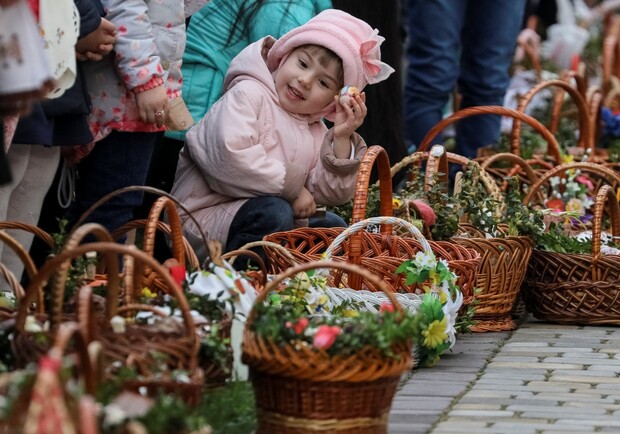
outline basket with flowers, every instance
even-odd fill
[[[610,169],[603,166],[590,163],[574,163],[557,167],[541,178],[524,199],[524,203],[531,201],[538,189],[557,174],[574,169],[588,170],[612,182],[615,186],[603,185],[598,190],[594,204],[591,230],[584,231],[585,227],[579,228],[574,222],[580,222],[578,214],[556,213],[556,221],[548,223],[547,230],[538,237],[523,286],[523,298],[529,310],[538,318],[555,322],[577,324],[620,324],[620,295],[617,290],[620,280],[619,247],[614,241],[620,233],[620,211],[615,193],[620,180],[619,176]],[[611,227],[611,235],[605,234],[602,227],[606,223]]]
[[[257,433],[285,434],[298,434],[317,430],[350,434],[387,433],[387,422],[392,400],[401,375],[412,367],[411,348],[414,331],[414,314],[401,306],[386,283],[363,268],[347,263],[328,261],[316,261],[289,268],[276,276],[258,297],[248,318],[243,341],[243,361],[250,367],[250,377],[255,391],[259,425]],[[355,303],[329,304],[329,298],[308,290],[314,286],[312,277],[328,269],[360,274],[378,290],[384,292],[389,300],[373,312],[365,310]]]
[[[461,316],[460,321],[464,327],[476,332],[508,330],[514,329],[516,325],[509,314],[518,295],[532,249],[532,243],[523,225],[528,221],[529,214],[514,206],[507,213],[508,202],[492,177],[483,170],[478,163],[448,152],[440,145],[434,145],[430,152],[414,153],[392,167],[392,174],[411,164],[410,180],[399,193],[404,197],[427,201],[435,219],[424,219],[426,224],[435,223],[427,229],[433,238],[471,249],[482,255],[476,275],[476,299]],[[453,193],[448,195],[448,174],[451,169],[449,163],[458,166],[463,170],[457,177]],[[427,160],[426,169],[423,173],[416,165]]]

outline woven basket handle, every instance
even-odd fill
[[[79,372],[83,380],[86,393],[93,396],[96,394],[97,388],[96,369],[93,365],[93,361],[89,352],[89,343],[85,338],[79,326],[76,322],[65,322],[59,327],[52,347],[48,353],[48,356],[60,361],[66,353],[70,342],[74,344],[73,349],[76,353],[79,359]]]
[[[390,286],[369,271],[359,266],[344,262],[322,261],[313,261],[291,267],[279,274],[271,281],[267,285],[263,291],[259,293],[247,318],[246,327],[252,324],[256,316],[256,306],[263,303],[268,294],[278,291],[283,281],[287,278],[292,277],[301,272],[318,269],[325,269],[329,268],[344,271],[351,275],[357,275],[361,278],[365,279],[375,285],[378,290],[384,292],[394,307],[401,315],[404,313],[402,305],[398,302]]]
[[[33,225],[17,221],[2,221],[0,224],[0,229],[9,229],[22,230],[28,232],[32,234],[44,242],[48,247],[52,248],[54,245],[53,239],[51,235],[45,231],[38,227]]]
[[[584,149],[593,149],[593,137],[591,129],[591,125],[589,109],[583,95],[578,92],[572,85],[563,80],[555,79],[557,80],[546,80],[534,86],[520,99],[517,107],[517,111],[525,113],[527,107],[537,93],[544,89],[551,87],[559,87],[558,91],[556,95],[559,101],[555,102],[553,107],[555,112],[552,118],[555,124],[551,125],[549,129],[552,132],[557,131],[559,120],[559,115],[564,97],[564,91],[570,95],[578,110],[579,130],[580,132],[578,145]],[[511,152],[519,156],[520,154],[521,120],[515,117],[511,134]],[[557,155],[553,155],[557,163],[562,162],[561,158],[557,160]]]
[[[165,268],[154,259],[134,246],[127,246],[112,242],[95,242],[80,245],[70,250],[64,250],[59,254],[46,262],[41,268],[26,290],[26,296],[21,306],[30,304],[36,292],[63,263],[91,251],[102,253],[106,258],[107,263],[116,269],[116,262],[118,254],[133,256],[136,261],[145,263],[155,270],[162,279],[168,289],[168,293],[176,299],[179,305],[188,336],[194,340],[197,347],[199,343],[196,337],[194,323],[187,300],[182,290]],[[118,272],[109,274],[108,292],[116,292],[117,296],[113,311],[107,306],[108,319],[117,314],[118,308],[118,287],[119,281]],[[16,324],[16,329],[23,331],[27,313],[26,309],[20,308],[17,313]],[[116,285],[116,290],[110,290],[110,285]],[[108,300],[111,298],[108,293]]]
[[[620,175],[614,170],[599,164],[584,162],[577,162],[558,166],[544,173],[534,185],[532,185],[522,202],[527,205],[531,202],[535,194],[539,197],[538,193],[540,188],[553,177],[558,175],[562,175],[567,171],[571,169],[576,169],[585,170],[603,177],[610,184],[616,187],[620,185]],[[542,194],[544,198],[546,195]]]
[[[428,156],[424,179],[424,191],[429,191],[437,178],[447,189],[449,184],[448,171],[449,172],[447,154],[445,148],[441,145],[433,145],[428,155]]]
[[[165,210],[168,216],[171,233],[171,241],[173,258],[177,260],[179,264],[185,267],[185,259],[183,237],[182,228],[182,224],[174,202],[167,197],[162,196],[155,201],[150,210],[144,232],[144,241],[143,250],[151,256],[154,256],[155,240],[157,229],[157,223]],[[144,276],[150,276],[154,272],[147,265],[143,269]]]
[[[349,262],[356,265],[360,265],[362,253],[361,245],[359,246],[352,244],[353,237],[358,233],[361,240],[361,231],[370,225],[395,225],[407,229],[421,244],[425,252],[431,254],[433,253],[430,245],[421,232],[412,224],[404,220],[397,217],[372,217],[353,224],[341,232],[332,242],[326,250],[323,257],[327,261],[331,260],[333,254],[339,247],[345,239],[350,238],[349,249]],[[354,273],[349,276],[348,282],[351,288],[356,289],[362,289],[362,276],[358,273]],[[353,249],[359,249],[354,251]]]
[[[531,185],[535,184],[539,177],[528,162],[518,155],[510,153],[499,153],[491,156],[485,159],[480,163],[482,168],[485,169],[492,167],[496,163],[501,161],[505,161],[509,162],[513,164],[515,169],[520,168],[524,173]],[[510,176],[515,176],[517,172],[512,173]]]
[[[13,251],[19,258],[23,264],[28,278],[31,279],[37,273],[36,267],[30,255],[16,239],[3,230],[0,230],[0,241],[13,250]],[[18,301],[25,295],[19,282],[17,280],[18,286],[11,285],[13,290]],[[37,308],[42,309],[43,297],[42,291],[37,302]],[[7,281],[11,278],[7,276]],[[14,278],[17,277],[10,273]]]
[[[556,162],[562,161],[559,144],[551,132],[541,123],[532,117],[524,113],[501,106],[478,106],[461,109],[450,116],[437,123],[426,135],[418,147],[418,151],[426,151],[438,134],[442,131],[449,125],[467,117],[475,115],[492,114],[506,116],[521,120],[527,123],[538,132],[539,132],[548,143],[549,147],[549,152]]]
[[[122,236],[134,229],[143,228],[148,224],[148,219],[137,219],[129,222],[120,227],[113,232],[112,231],[112,236],[116,241]],[[200,268],[200,263],[195,252],[185,237],[183,236],[182,238],[184,254],[190,268],[195,269]],[[155,222],[156,229],[168,236],[171,236],[172,232],[170,225],[160,220]]]
[[[52,301],[50,324],[52,330],[54,330],[60,325],[63,311],[64,295],[66,283],[68,279],[68,275],[72,265],[70,259],[59,265],[54,282],[52,292]],[[87,223],[80,226],[74,231],[70,232],[61,251],[70,251],[74,249],[88,236],[94,236],[98,241],[109,242],[113,242],[112,236],[102,225],[95,223]],[[118,274],[118,266],[115,255],[112,254],[105,257],[106,266],[109,267],[108,274],[108,284],[106,294],[106,306],[108,317],[114,316],[110,313],[115,310],[120,294]]]
[[[602,280],[602,276],[597,276],[599,267],[596,266],[597,259],[601,256],[601,243],[602,221],[606,203],[608,204],[608,208],[612,233],[614,237],[620,236],[620,207],[613,188],[608,185],[603,185],[598,191],[595,201],[592,234],[592,255],[594,259],[592,269],[592,279],[595,281]]]
[[[100,206],[114,197],[125,193],[139,191],[156,195],[160,197],[166,197],[175,203],[176,206],[183,211],[186,216],[196,225],[196,230],[200,231],[200,233],[205,244],[205,248],[207,252],[209,251],[207,243],[207,236],[202,230],[201,226],[190,211],[176,198],[167,192],[153,187],[145,186],[131,186],[116,190],[106,195],[93,204],[92,206],[83,213],[73,227],[72,230],[78,227]]]
[[[392,184],[389,159],[386,150],[377,144],[369,147],[362,160],[359,168],[358,173],[352,213],[352,223],[358,222],[366,218],[366,209],[371,171],[374,164],[376,163],[378,172],[380,192],[380,214],[383,216],[393,216],[392,197]],[[382,227],[382,233],[391,233],[391,227]]]

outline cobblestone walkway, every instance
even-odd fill
[[[432,368],[416,370],[406,381],[394,399],[390,421],[390,434],[512,433],[529,434],[620,432],[620,328],[605,326],[564,326],[528,320],[513,332],[471,334],[460,337],[452,352],[443,356],[438,365]]]

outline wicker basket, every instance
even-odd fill
[[[243,361],[250,367],[250,376],[255,392],[259,423],[257,434],[305,434],[313,432],[324,432],[348,434],[386,434],[390,407],[401,375],[411,368],[411,347],[407,342],[393,349],[400,357],[396,359],[385,358],[373,348],[368,348],[350,356],[330,356],[324,351],[314,351],[309,348],[296,349],[288,345],[277,345],[258,336],[246,326],[243,342]],[[303,264],[290,268],[276,277],[255,302],[255,307],[285,279],[303,271],[319,268],[329,268],[341,270],[349,274],[357,273],[387,295],[396,309],[402,312],[388,285],[368,271],[354,265],[340,262],[322,261]],[[248,318],[248,324],[252,323],[255,313],[255,308]]]
[[[46,262],[29,286],[17,313],[13,343],[16,355],[23,361],[35,360],[41,353],[41,346],[34,335],[24,329],[29,306],[41,286],[47,281],[54,271],[60,270],[56,275],[53,291],[54,299],[52,314],[48,316],[50,323],[50,332],[52,336],[66,317],[63,301],[64,286],[66,281],[67,264],[73,259],[91,251],[104,255],[108,269],[105,307],[96,309],[89,286],[83,286],[78,293],[76,312],[70,317],[77,318],[86,334],[87,340],[99,340],[103,344],[105,365],[108,369],[115,362],[135,367],[144,379],[134,384],[153,389],[175,390],[192,403],[199,398],[203,380],[202,372],[197,365],[197,355],[199,343],[187,301],[180,288],[165,269],[151,257],[132,246],[126,246],[111,242],[94,242],[63,249],[60,254]],[[158,313],[153,306],[124,304],[120,306],[120,277],[117,271],[119,253],[125,256],[125,276],[131,276],[138,281],[143,263],[157,272],[166,284],[167,293],[176,300],[182,315],[182,323],[164,330],[153,327],[127,322],[125,332],[115,333],[110,323],[111,318],[118,315],[125,315],[132,311],[149,310]],[[180,383],[156,377],[152,374],[158,361],[154,358],[154,352],[166,356],[166,365],[171,369],[187,370],[191,383]],[[105,233],[101,226],[90,223],[81,227],[98,226]],[[131,288],[133,283],[126,281],[125,286]]]
[[[523,286],[523,297],[526,305],[536,318],[564,324],[611,324],[620,325],[620,256],[610,255],[601,255],[600,250],[603,213],[607,204],[613,236],[620,236],[620,210],[613,188],[605,184],[599,189],[595,203],[592,233],[593,241],[592,254],[576,254],[552,252],[535,249],[533,253]]]
[[[514,330],[517,326],[510,315],[519,291],[533,247],[532,242],[527,236],[511,236],[488,238],[467,223],[460,223],[459,232],[468,236],[456,236],[451,239],[452,242],[477,251],[481,256],[481,261],[476,274],[476,307],[473,319],[475,323],[470,329],[475,332]],[[464,167],[471,162],[464,157],[449,153],[440,145],[436,145],[427,153],[414,153],[392,167],[392,174],[396,173],[404,167],[413,163],[418,163],[423,159],[428,159],[425,176],[426,186],[435,179],[435,174],[441,174],[443,183],[447,185],[448,163],[455,163]],[[496,183],[480,166],[480,182],[491,197],[503,205],[503,197]]]
[[[98,433],[98,423],[94,405],[87,405],[86,401],[91,402],[97,385],[100,380],[97,375],[96,365],[98,358],[98,346],[89,346],[76,322],[66,322],[60,327],[50,350],[41,360],[36,375],[31,381],[27,371],[16,371],[0,375],[0,392],[3,396],[15,381],[19,382],[19,394],[15,398],[14,406],[9,417],[5,419],[0,419],[0,432],[5,433],[41,434],[74,433]],[[74,353],[77,358],[73,373],[86,394],[78,398],[68,390],[59,375],[62,359],[70,352]]]
[[[381,233],[357,232],[340,245],[333,253],[332,260],[347,262],[361,266],[389,283],[393,290],[403,290],[402,279],[395,275],[395,271],[405,260],[414,256],[422,247],[415,238],[393,235],[391,224],[381,224]],[[365,218],[371,168],[376,160],[378,168],[380,193],[380,212],[382,217],[389,217],[393,215],[391,178],[389,161],[385,150],[379,146],[371,146],[362,160],[358,175],[353,208],[352,223],[357,223]],[[345,228],[302,228],[268,235],[265,240],[277,243],[286,248],[298,263],[320,260],[325,251]],[[457,284],[464,294],[464,304],[470,303],[473,299],[476,272],[481,256],[472,250],[450,242],[429,242],[437,258],[445,259],[451,268],[458,276]],[[276,250],[265,246],[265,251],[271,262],[275,267],[274,273],[280,272],[290,266],[289,260]],[[347,284],[351,289],[363,289],[362,276],[354,274]]]

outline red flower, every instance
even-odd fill
[[[179,286],[182,286],[182,284],[185,279],[186,274],[186,270],[184,266],[182,265],[174,265],[169,268],[170,272],[170,273],[175,281]]]
[[[333,344],[341,331],[340,327],[336,326],[332,326],[322,325],[318,329],[314,337],[313,342],[314,347],[318,349],[322,349],[326,350],[330,348]]]
[[[547,207],[552,209],[557,212],[561,212],[564,211],[564,203],[561,199],[557,198],[555,199],[550,199],[546,201],[546,205]]]
[[[389,303],[382,303],[379,310],[380,313],[389,312],[394,312],[395,308],[394,308],[393,304]]]
[[[296,334],[301,334],[307,327],[309,323],[309,322],[308,318],[303,317],[305,318],[300,318],[294,325],[289,321],[288,320],[285,324],[287,328],[293,328]]]

